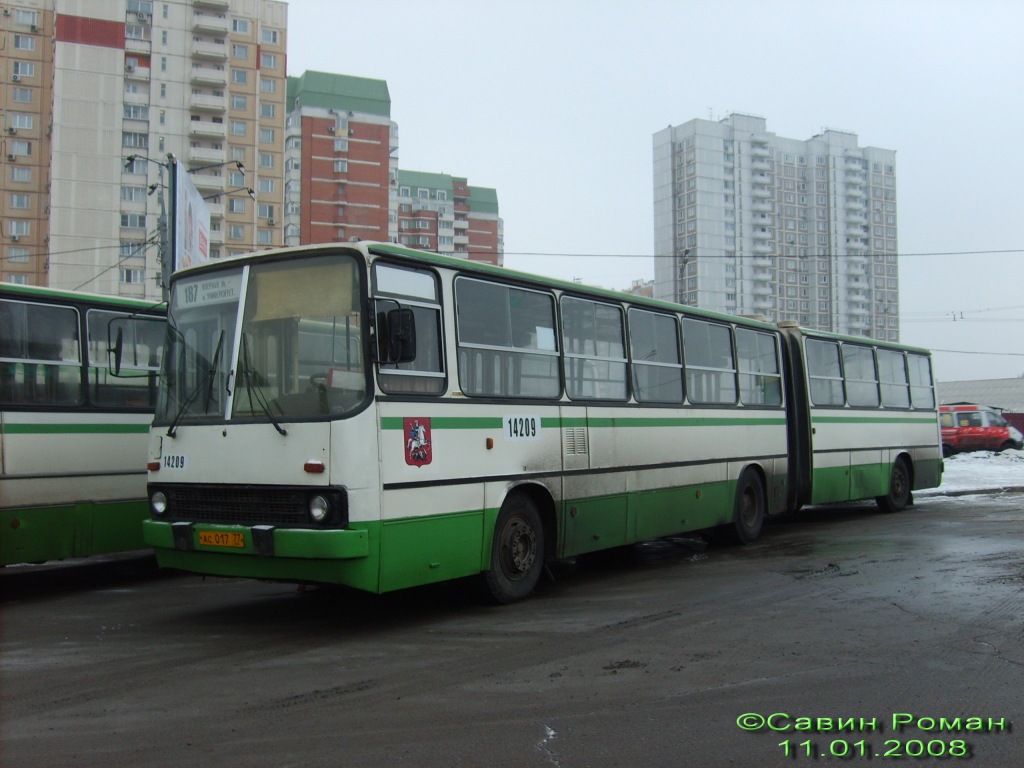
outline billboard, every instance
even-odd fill
[[[210,229],[210,213],[207,205],[193,183],[186,168],[180,163],[174,162],[173,175],[174,179],[173,190],[174,205],[172,271],[209,261]]]

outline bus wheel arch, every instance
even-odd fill
[[[740,474],[736,484],[735,499],[732,519],[725,528],[730,538],[737,543],[744,544],[752,543],[760,536],[767,513],[767,502],[766,479],[762,468],[754,463],[745,467]]]
[[[876,497],[875,501],[881,511],[888,513],[900,511],[912,503],[911,492],[913,485],[913,464],[908,454],[902,453],[896,457],[890,470],[889,484],[887,494]]]
[[[553,519],[553,506],[546,494],[532,486],[514,488],[504,500],[496,520],[490,551],[490,568],[483,573],[485,593],[496,604],[507,604],[524,599],[533,591],[543,570],[554,540]]]

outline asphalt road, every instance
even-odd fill
[[[40,568],[11,568],[0,574],[0,730],[3,768],[150,766],[524,766],[667,766],[928,765],[1021,766],[1024,758],[1024,495],[925,498],[903,513],[882,516],[870,504],[810,510],[771,521],[759,542],[746,547],[709,546],[691,539],[658,543],[557,568],[529,601],[501,608],[483,606],[467,582],[380,596],[155,572],[149,557]]]

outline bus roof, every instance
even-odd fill
[[[20,285],[7,283],[0,283],[0,295],[9,296],[17,296],[23,298],[49,299],[65,301],[74,301],[119,308],[137,310],[151,310],[165,312],[166,308],[164,302],[127,297],[115,296],[37,286]]]

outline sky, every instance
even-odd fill
[[[288,73],[312,70],[386,80],[391,98],[391,117],[399,126],[399,167],[466,177],[471,185],[497,189],[507,267],[619,290],[654,276],[652,134],[695,118],[719,120],[736,111],[765,117],[770,133],[805,140],[828,128],[855,132],[861,145],[896,150],[900,265],[901,341],[933,350],[938,381],[1024,376],[1024,135],[1024,44],[1024,3],[1015,0],[444,0],[290,0],[288,7]]]

